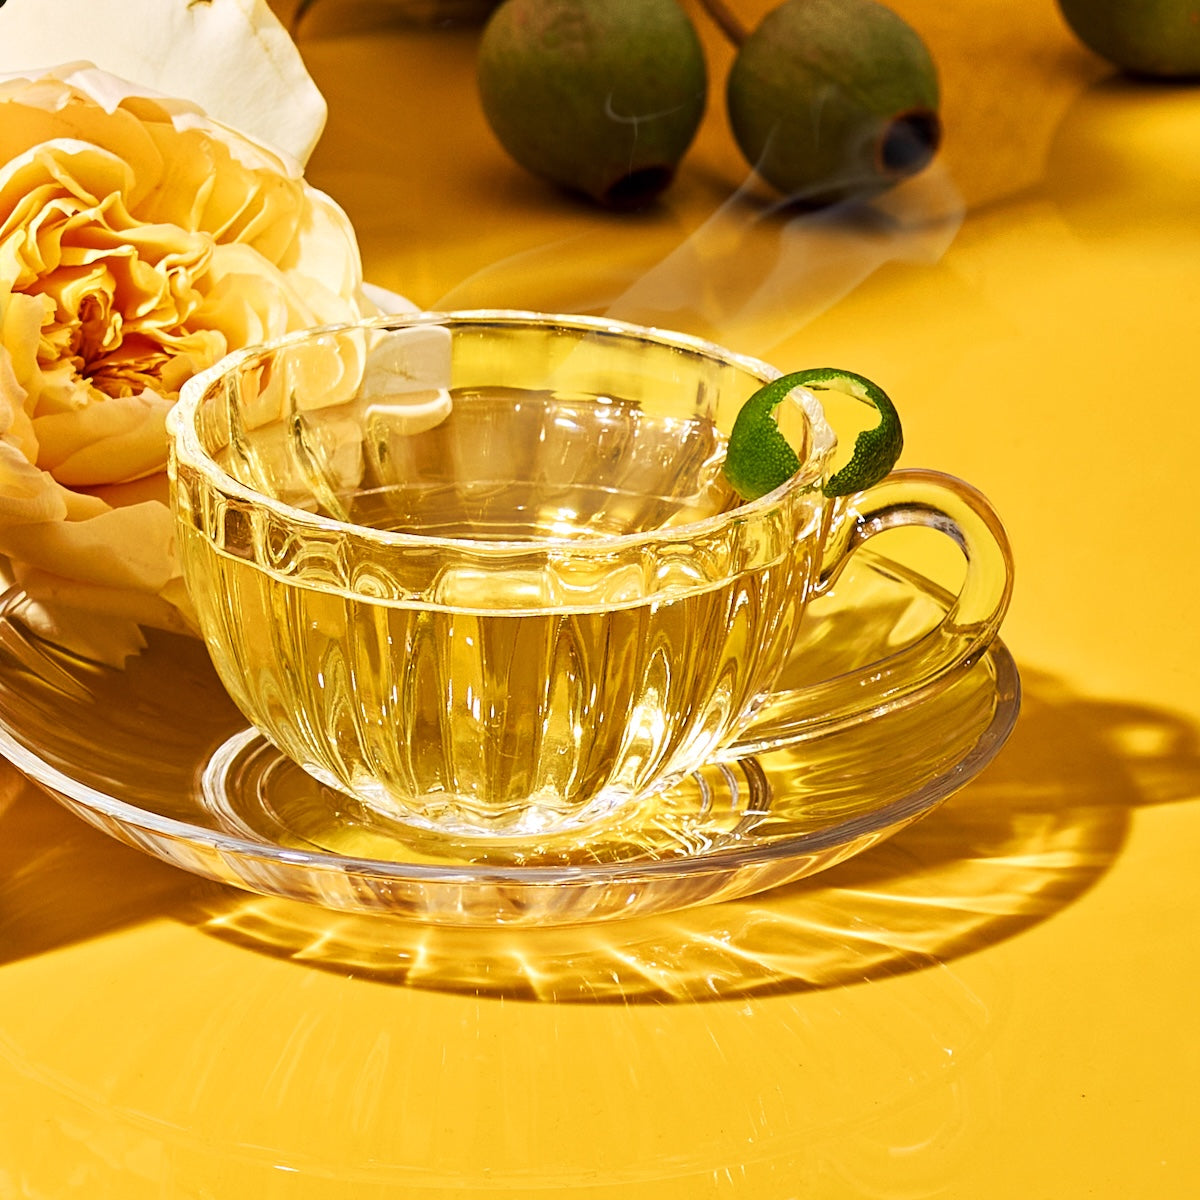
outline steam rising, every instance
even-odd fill
[[[744,352],[761,355],[793,336],[887,263],[934,264],[947,250],[963,220],[964,202],[945,168],[937,164],[867,203],[847,203],[807,212],[786,201],[767,206],[752,175],[694,230],[661,256],[642,263],[621,258],[618,235],[597,234],[595,228],[500,260],[464,280],[433,306],[442,309],[498,306],[599,314],[642,324],[675,328],[711,338]],[[645,247],[645,236],[628,240],[633,247]]]

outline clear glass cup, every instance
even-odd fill
[[[996,633],[1011,587],[1010,560],[1000,525],[984,499],[956,480],[926,472],[899,473],[860,496],[833,502],[821,491],[836,440],[814,395],[795,391],[779,410],[780,425],[803,463],[789,482],[755,502],[740,502],[720,474],[726,438],[742,402],[779,371],[695,338],[598,319],[502,312],[391,317],[306,332],[234,354],[188,384],[170,419],[172,491],[185,576],[216,670],[238,707],[275,746],[316,778],[391,818],[460,837],[520,837],[581,827],[674,783],[713,758],[763,749],[840,721],[859,720],[982,651]],[[928,525],[951,535],[969,560],[960,597],[935,632],[881,663],[794,694],[772,691],[809,599],[828,586],[856,544],[897,524]]]

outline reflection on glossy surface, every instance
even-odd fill
[[[865,849],[928,812],[990,763],[1010,732],[1019,704],[1015,666],[998,643],[977,661],[946,666],[925,685],[856,721],[760,756],[706,769],[611,821],[568,833],[516,840],[464,842],[390,821],[315,781],[253,735],[241,737],[242,722],[195,641],[162,635],[121,672],[85,662],[37,640],[12,621],[0,622],[0,733],[8,756],[72,810],[116,837],[200,875],[274,895],[353,912],[380,912],[449,925],[543,926],[639,916],[762,891],[825,868]],[[859,552],[835,590],[815,606],[793,647],[785,684],[802,701],[809,682],[826,680],[846,666],[865,666],[922,637],[946,613],[947,596],[924,577],[865,549]]]
[[[460,931],[382,919],[335,915],[290,902],[220,893],[202,927],[216,936],[304,962],[384,982],[421,988],[561,1002],[692,1001],[829,988],[937,965],[1039,922],[1078,896],[1107,868],[1122,843],[1129,808],[1185,797],[1200,785],[1200,759],[1194,731],[1161,713],[1075,701],[1050,679],[1039,677],[1005,755],[935,815],[848,863],[765,895],[617,926],[531,931]],[[1084,768],[1092,787],[1076,795],[1068,781]]]
[[[273,1197],[396,1196],[480,1194],[516,1197],[535,1187],[600,1198],[613,1180],[679,1198],[723,1192],[785,1200],[801,1175],[825,1181],[832,1195],[936,1194],[941,1179],[969,1156],[999,1103],[989,1048],[994,1022],[1009,1019],[1010,986],[978,965],[978,953],[1059,913],[1101,879],[1123,845],[1133,810],[1193,796],[1200,787],[1200,753],[1194,726],[1151,708],[1081,699],[1047,676],[1027,672],[1026,709],[1004,756],[934,815],[852,861],[766,896],[599,928],[488,932],[414,926],[253,897],[193,878],[111,842],[49,802],[6,768],[0,829],[0,1014],[0,1099],[27,1097],[0,1132],[0,1161],[32,1196],[147,1197],[241,1194]],[[36,990],[38,1006],[11,1002]]]
[[[43,1038],[24,1021],[11,1021],[0,1054],[0,1099],[20,1084],[42,1117],[36,1141],[15,1141],[13,1125],[0,1132],[0,1151],[34,1195],[171,1196],[238,1194],[305,1197],[454,1195],[602,1194],[613,1187],[656,1186],[672,1197],[711,1193],[730,1170],[750,1194],[785,1195],[797,1172],[883,1181],[929,1176],[926,1164],[892,1164],[892,1148],[911,1138],[956,1157],[969,1145],[960,1108],[987,1102],[968,1078],[977,1070],[990,1013],[974,991],[948,970],[932,972],[920,999],[852,989],[809,1003],[759,1003],[719,1014],[708,1006],[570,1009],[422,996],[315,973],[292,979],[294,967],[268,962],[250,972],[220,945],[188,948],[204,980],[162,977],[154,954],[169,943],[161,936],[142,936],[117,973],[98,969],[102,955],[80,957],[94,971],[89,998],[61,991],[49,998],[39,1024],[56,1036]],[[688,1055],[669,1053],[667,1037],[686,1039]],[[850,1052],[835,1049],[848,1036]]]
[[[1200,185],[1200,167],[1193,149],[1199,123],[1194,85],[1180,83],[1135,81],[1123,76],[1110,76],[1081,91],[1063,114],[1048,148],[1045,179],[1040,190],[1058,207],[1073,231],[1095,246],[1119,253],[1130,244],[1143,250],[1171,249],[1166,243],[1173,238],[1175,246],[1193,230],[1196,212],[1194,198]],[[1160,269],[1170,264],[1156,258],[1152,265]]]

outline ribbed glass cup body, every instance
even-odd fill
[[[575,828],[644,798],[698,767],[748,723],[778,674],[820,565],[830,514],[820,487],[834,440],[815,401],[808,395],[785,401],[780,423],[805,465],[787,485],[751,504],[739,501],[720,474],[727,436],[741,404],[778,371],[696,339],[594,319],[496,312],[398,317],[312,331],[234,355],[189,384],[171,417],[173,495],[185,578],[216,668],[234,701],[272,743],[314,776],[379,813],[457,836],[525,836]]]

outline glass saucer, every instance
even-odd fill
[[[759,892],[826,868],[875,844],[926,814],[981,771],[1005,743],[1019,709],[1019,679],[1011,655],[998,641],[975,660],[956,665],[896,707],[816,731],[770,751],[712,765],[605,824],[543,840],[466,842],[391,823],[309,777],[248,728],[218,681],[201,642],[148,630],[149,647],[119,670],[86,661],[33,635],[12,613],[19,591],[0,598],[0,752],[69,809],[112,836],[188,871],[246,889],[353,912],[384,912],[420,921],[474,926],[567,924],[645,915]],[[921,574],[866,547],[858,551],[833,592],[812,605],[789,662],[786,683],[801,704],[805,685],[881,657],[931,629],[946,610],[948,595]]]

